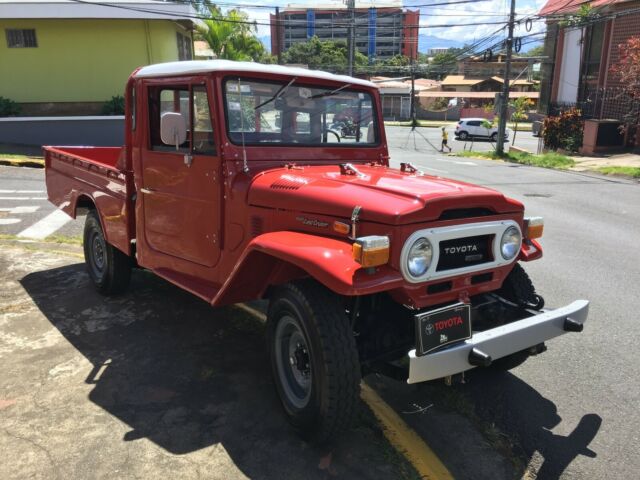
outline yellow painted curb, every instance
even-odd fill
[[[371,409],[381,424],[386,438],[414,467],[423,480],[450,480],[454,478],[445,466],[429,447],[398,415],[371,387],[362,382],[361,389],[361,396],[363,400]]]

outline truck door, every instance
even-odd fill
[[[211,95],[203,81],[199,84],[184,85],[148,84],[146,88],[149,118],[148,122],[149,128],[147,145],[142,147],[142,187],[139,192],[142,197],[144,218],[143,223],[144,234],[147,246],[156,253],[155,266],[182,270],[180,261],[210,267],[217,263],[220,253],[220,160],[219,151],[216,147],[211,112]],[[179,146],[163,144],[160,135],[160,118],[164,112],[177,112],[185,117],[187,128],[187,140]]]

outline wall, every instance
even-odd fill
[[[20,103],[77,102],[103,102],[115,95],[122,95],[125,83],[131,72],[139,66],[178,59],[176,32],[183,31],[175,22],[164,20],[118,20],[98,19],[12,20],[0,19],[0,63],[2,70],[0,77],[0,95]],[[8,48],[4,32],[5,28],[28,29],[35,28],[38,47],[34,48]]]
[[[580,70],[581,54],[581,43],[582,31],[579,29],[565,29],[564,34],[564,42],[562,50],[562,63],[558,81],[558,85],[557,102],[573,103],[577,102]]]
[[[40,117],[32,118],[26,117],[0,118],[0,143],[7,143],[27,145],[82,145],[105,146],[119,146],[124,144],[124,116],[110,116],[108,117]]]

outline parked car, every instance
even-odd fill
[[[125,145],[121,147],[44,147],[48,200],[75,218],[80,210],[87,212],[84,234],[84,253],[89,277],[99,292],[108,296],[126,291],[133,267],[146,269],[216,307],[257,299],[269,300],[265,332],[275,388],[291,424],[307,439],[326,442],[348,426],[358,407],[361,376],[371,373],[388,374],[412,383],[443,379],[450,384],[472,367],[508,369],[545,350],[545,342],[565,333],[581,331],[588,313],[588,300],[578,300],[556,309],[547,309],[521,264],[541,257],[542,218],[526,217],[523,204],[492,189],[425,174],[407,162],[391,168],[378,87],[366,80],[298,68],[218,60],[177,62],[146,66],[134,71],[126,85]],[[362,124],[354,138],[337,138],[326,129],[334,100],[355,109]]]
[[[483,118],[465,118],[459,120],[454,133],[455,137],[460,140],[466,140],[470,138],[490,138],[493,142],[497,141],[498,134],[498,130],[497,126],[490,128],[483,127],[483,122],[488,121]],[[509,131],[508,127],[505,131],[505,141],[509,138]]]

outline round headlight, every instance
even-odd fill
[[[510,226],[512,227],[507,228],[503,234],[501,240],[501,251],[502,257],[506,260],[510,260],[514,258],[518,252],[520,248],[521,244],[521,235],[519,229],[514,226]]]
[[[418,238],[413,244],[408,252],[407,261],[407,268],[409,273],[414,277],[420,277],[427,271],[431,263],[433,254],[431,243],[425,238]]]

